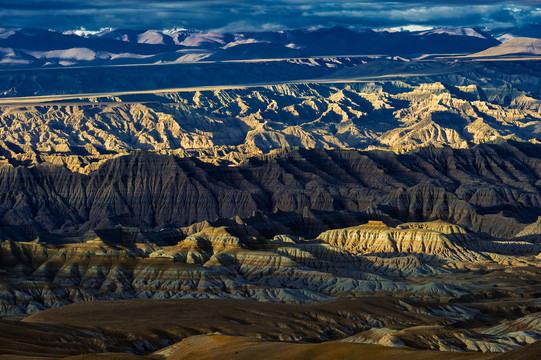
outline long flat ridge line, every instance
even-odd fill
[[[113,97],[118,96],[167,93],[220,90],[242,89],[280,85],[305,84],[360,83],[374,81],[390,81],[398,78],[402,78],[439,75],[459,72],[459,69],[454,69],[450,71],[438,71],[422,73],[394,73],[372,76],[359,76],[339,78],[327,78],[305,79],[284,81],[242,84],[231,84],[172,88],[113,92],[87,93],[83,93],[56,95],[47,95],[24,97],[10,97],[0,98],[0,105],[31,105],[49,103],[56,103],[68,100],[75,100],[83,98]],[[471,59],[472,62],[493,61],[515,61],[519,60],[530,61],[541,61],[541,57],[515,58]],[[87,102],[90,104],[103,104],[98,102]]]
[[[315,79],[297,80],[274,82],[222,85],[198,86],[147,90],[141,90],[114,92],[88,93],[67,94],[59,95],[48,95],[24,97],[12,97],[0,98],[0,105],[13,105],[55,103],[67,100],[75,100],[85,98],[115,97],[129,95],[187,92],[221,90],[242,89],[281,85],[306,84],[359,83],[382,80],[387,80],[395,78],[437,75],[438,74],[422,73],[417,74],[414,73],[410,74],[388,74],[376,76],[362,76],[350,78],[335,78]],[[100,104],[100,102],[87,102],[90,104]]]
[[[308,84],[311,83],[347,83],[366,82],[380,78],[383,79],[387,77],[398,76],[403,75],[383,75],[385,76],[361,78],[360,77],[343,79],[318,79],[298,80],[275,82],[244,84],[221,85],[201,86],[162,89],[113,92],[91,93],[83,93],[59,95],[48,95],[25,97],[12,97],[0,98],[0,105],[15,105],[43,103],[54,103],[67,100],[75,100],[83,98],[117,97],[119,96],[148,94],[167,93],[184,92],[222,90],[241,89],[271,86],[276,85]],[[90,104],[101,104],[98,102],[87,102]],[[416,76],[414,75],[406,75],[409,76]]]

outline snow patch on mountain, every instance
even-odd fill
[[[224,35],[220,34],[212,33],[196,33],[189,36],[183,41],[179,44],[182,45],[192,47],[199,47],[205,43],[217,43],[223,45],[227,42],[224,41]]]
[[[475,37],[483,39],[488,38],[478,30],[473,28],[438,28],[432,30],[426,31],[419,33],[419,35],[440,34],[445,34],[455,36],[460,36]]]
[[[28,54],[36,58],[42,58],[49,59],[53,58],[58,59],[65,59],[81,61],[90,61],[94,60],[98,58],[105,59],[110,58],[110,56],[103,52],[96,52],[90,49],[86,48],[73,48],[69,49],[63,50],[39,51],[28,51]]]
[[[148,30],[138,35],[137,38],[138,43],[157,44],[165,44],[164,39],[164,35],[161,33],[155,30]]]

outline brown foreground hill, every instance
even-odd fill
[[[78,304],[37,314],[17,323],[2,322],[1,326],[10,330],[3,333],[0,345],[3,359],[157,359],[217,359],[221,358],[242,359],[404,359],[418,360],[425,359],[507,359],[528,360],[536,358],[539,342],[503,355],[474,353],[441,352],[347,342],[337,340],[314,344],[270,341],[265,335],[279,330],[275,324],[283,324],[278,328],[300,331],[306,331],[323,324],[336,328],[353,321],[355,313],[370,313],[393,317],[392,306],[400,301],[389,298],[366,298],[361,299],[300,306],[224,300],[195,300],[122,301]],[[145,355],[131,355],[118,350],[141,352],[144,348],[166,338],[173,344]],[[423,315],[395,314],[404,319],[421,319]],[[83,354],[88,351],[97,352],[93,354]]]

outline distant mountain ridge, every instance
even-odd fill
[[[420,32],[399,32],[377,31],[369,29],[357,31],[338,26],[313,30],[297,30],[227,33],[208,33],[185,29],[157,30],[106,29],[98,32],[78,30],[61,32],[38,29],[0,29],[0,66],[9,67],[36,67],[47,66],[145,64],[181,62],[203,59],[215,61],[264,59],[298,57],[342,55],[387,55],[416,56],[426,54],[449,54],[478,52],[499,44],[500,42],[483,30],[475,28],[453,29],[438,29]]]

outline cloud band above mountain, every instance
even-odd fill
[[[83,2],[67,0],[40,1],[36,0],[20,0],[16,2],[5,0],[0,2],[0,14],[3,26],[67,29],[82,27],[89,29],[97,29],[105,27],[130,28],[166,28],[180,26],[205,30],[213,29],[225,31],[248,30],[273,30],[287,28],[301,28],[313,26],[332,26],[337,24],[361,27],[384,28],[411,25],[440,26],[473,26],[502,27],[541,22],[541,6],[537,0],[523,0],[512,3],[500,1],[477,0],[463,1],[370,1],[261,0],[256,2],[243,0],[233,2],[222,0],[183,0],[179,1],[165,0],[121,0],[113,1],[97,0],[90,2]]]

